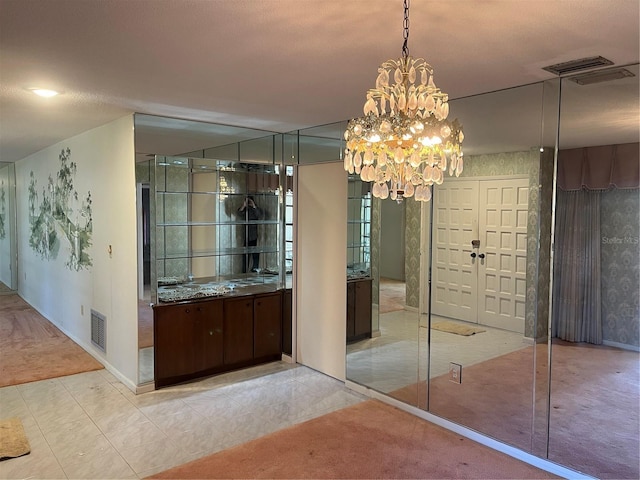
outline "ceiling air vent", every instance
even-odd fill
[[[620,79],[635,76],[633,73],[626,69],[622,68],[617,68],[613,69],[609,69],[596,71],[577,75],[567,78],[581,85],[588,85]]]
[[[543,69],[559,76],[579,71],[605,66],[613,65],[613,62],[601,56],[597,56],[595,57],[590,57],[561,63],[544,67]]]

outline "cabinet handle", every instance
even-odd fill
[[[214,334],[213,331],[210,331],[209,334],[211,336]]]
[[[190,313],[190,309],[186,308],[188,309],[185,309],[185,313]]]
[[[483,253],[481,253],[477,256],[481,259],[484,259],[485,258],[485,254]]]
[[[476,258],[476,256],[477,256],[475,252],[474,252],[470,254],[471,258]]]

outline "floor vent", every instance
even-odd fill
[[[101,350],[106,353],[106,317],[98,312],[92,309],[91,312],[91,340],[93,344]]]
[[[613,65],[613,62],[601,56],[595,56],[561,63],[544,67],[542,69],[559,76],[583,70],[585,70],[605,66]]]

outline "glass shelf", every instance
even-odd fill
[[[259,220],[255,221],[237,220],[239,221],[197,222],[173,222],[157,223],[156,227],[190,227],[213,226],[224,226],[261,225],[279,225],[280,222],[276,220]]]
[[[165,302],[242,292],[250,287],[254,290],[260,285],[267,290],[276,290],[287,285],[286,272],[292,264],[284,258],[285,224],[283,217],[285,206],[280,184],[280,166],[271,164],[254,164],[221,160],[156,156],[154,173],[155,200],[151,215],[156,227],[151,229],[153,249],[155,260],[152,264],[152,299]],[[256,208],[244,206],[250,196]]]
[[[230,247],[213,250],[193,250],[189,252],[164,252],[159,260],[166,259],[191,258],[194,257],[211,257],[235,255],[244,255],[258,253],[258,254],[267,253],[275,253],[279,252],[279,248],[276,246],[262,246],[258,247]]]
[[[347,248],[347,280],[371,277],[371,249],[370,245],[371,225],[371,209],[372,201],[368,183],[364,182],[357,176],[353,175],[348,177]]]

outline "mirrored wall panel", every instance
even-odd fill
[[[546,392],[546,369],[541,369],[536,377],[536,357],[546,354],[547,330],[543,317],[545,310],[544,291],[539,288],[540,272],[546,263],[548,269],[550,251],[541,249],[540,238],[549,236],[555,137],[551,136],[545,144],[543,126],[545,95],[552,95],[557,99],[557,88],[542,83],[452,102],[451,110],[461,117],[465,130],[465,169],[458,178],[446,178],[443,184],[434,186],[431,216],[427,218],[432,227],[430,250],[431,272],[430,300],[427,304],[430,345],[428,411],[527,451],[533,451],[536,415],[546,419],[544,403],[541,413],[535,410],[536,391]],[[550,112],[549,121],[558,117],[556,108]],[[545,436],[543,423],[542,439],[544,447]]]
[[[638,64],[606,71],[607,76],[566,78],[562,81],[555,230],[552,327],[551,332],[551,384],[549,430],[549,459],[599,478],[639,478],[640,399],[640,248],[639,131],[639,76]]]
[[[15,178],[15,164],[11,163],[4,163],[0,162],[0,294],[7,293],[12,293],[16,291],[18,287],[16,243],[16,215],[15,192],[16,181]]]
[[[220,289],[262,288],[267,290],[289,286],[292,269],[292,216],[293,168],[283,169],[273,164],[281,161],[285,142],[282,135],[254,129],[140,114],[135,114],[135,123],[138,241],[138,301],[139,385],[154,381],[154,328],[152,304],[192,298],[215,293]],[[282,225],[286,214],[289,220],[288,235]],[[279,256],[285,250],[290,253],[287,261]],[[284,304],[290,305],[291,297],[289,289]],[[288,207],[279,199],[286,196]],[[246,199],[248,206],[241,213]],[[260,213],[254,218],[253,211]],[[289,331],[288,344],[291,351]]]
[[[451,102],[451,115],[458,118],[465,128],[465,168],[459,177],[446,176],[442,185],[433,186],[433,200],[424,204],[410,199],[400,203],[389,200],[380,201],[379,266],[379,337],[364,342],[356,352],[352,345],[347,357],[347,378],[524,450],[546,455],[548,301],[552,193],[559,81],[521,87]]]

